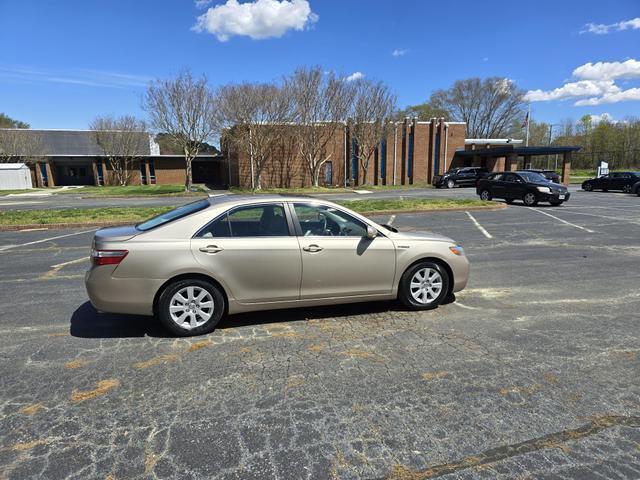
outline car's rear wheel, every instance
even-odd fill
[[[490,191],[485,189],[480,192],[480,199],[484,201],[491,201],[492,199],[492,197]]]
[[[400,281],[398,297],[401,302],[407,307],[414,310],[426,310],[435,308],[445,300],[449,290],[449,285],[451,280],[445,268],[437,263],[428,261],[424,261],[416,264],[405,271]]]
[[[446,184],[449,189],[451,189],[455,187],[455,181],[451,179],[449,179]]]
[[[538,201],[536,194],[532,192],[526,192],[523,198],[523,202],[528,206],[533,206],[537,205]]]
[[[623,192],[626,193],[631,193],[632,189],[632,185],[628,184],[623,186]]]
[[[209,282],[199,279],[183,279],[168,285],[162,293],[159,299],[157,313],[164,327],[174,334],[180,336],[189,336],[205,334],[214,330],[225,311],[225,298],[217,287]]]
[[[582,185],[582,189],[585,191],[589,192],[593,190],[593,185],[590,183],[585,183]]]

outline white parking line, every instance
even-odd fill
[[[73,264],[80,263],[84,262],[90,258],[86,256],[81,258],[61,263],[54,265],[51,266],[51,268],[58,269],[65,266]]]
[[[474,224],[481,232],[486,237],[490,239],[494,237],[474,218],[470,212],[467,211],[465,212],[472,221]]]
[[[14,248],[22,247],[36,244],[43,243],[62,238],[79,235],[87,233],[96,231],[98,229],[94,227],[94,229],[68,234],[52,237],[47,238],[35,241],[14,245],[10,245],[0,246],[0,251],[5,251]]]
[[[529,209],[552,218],[560,222],[576,228],[580,229],[589,233],[596,233],[596,232],[587,228],[572,223],[555,216],[535,208],[533,208]]]

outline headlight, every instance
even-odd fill
[[[544,193],[551,193],[551,189],[548,187],[542,187],[538,186],[540,187],[536,187],[539,192]]]
[[[454,245],[449,247],[450,251],[454,254],[458,256],[464,256],[464,250],[462,246],[460,245]]]

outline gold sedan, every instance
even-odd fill
[[[398,299],[409,309],[434,309],[452,293],[463,289],[468,281],[469,264],[462,247],[448,237],[420,232],[400,233],[391,227],[380,225],[339,205],[306,197],[223,195],[197,201],[180,207],[134,226],[105,228],[96,231],[92,248],[92,265],[85,277],[87,292],[96,309],[106,312],[157,316],[167,329],[180,337],[211,332],[224,315],[250,311]]]

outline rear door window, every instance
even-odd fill
[[[283,204],[268,204],[270,205],[248,206],[234,209],[222,215],[202,229],[196,236],[202,238],[219,238],[232,237],[236,238],[247,237],[260,237],[289,236],[290,232]]]

